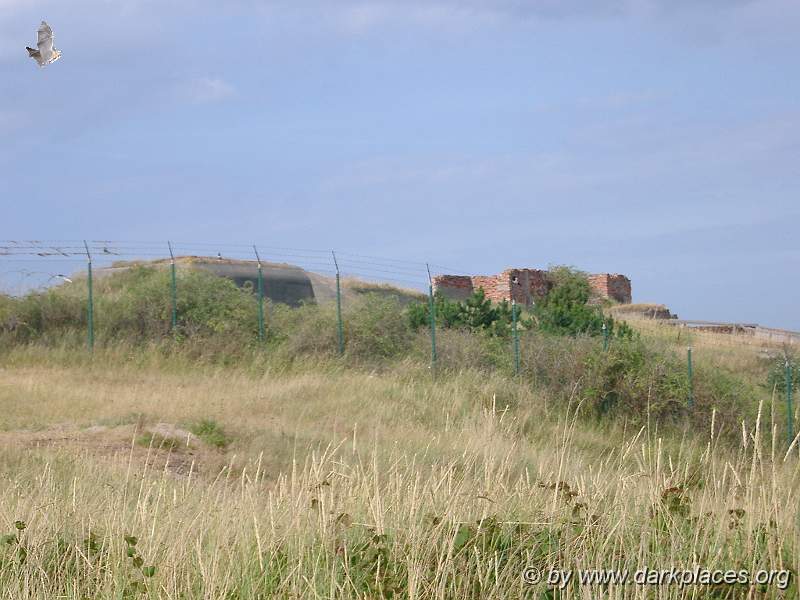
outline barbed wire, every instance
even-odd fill
[[[258,248],[262,261],[294,265],[309,272],[333,277],[338,272],[341,276],[362,279],[368,282],[383,282],[423,289],[429,285],[428,268],[434,274],[467,275],[463,270],[406,258],[389,257],[337,251],[338,265],[334,264],[331,249],[295,248],[256,243],[206,242],[176,241],[170,243],[176,259],[195,257],[210,260],[238,260],[255,262],[254,245]],[[0,240],[0,284],[7,278],[17,278],[19,287],[25,287],[22,282],[33,281],[41,287],[46,287],[54,281],[68,279],[68,274],[63,273],[64,267],[85,263],[90,259],[101,269],[121,263],[170,260],[169,242],[134,240]],[[46,264],[53,266],[30,268],[2,269],[3,264],[13,265]]]

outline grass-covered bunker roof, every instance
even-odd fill
[[[313,286],[307,273],[299,267],[286,264],[262,262],[265,296],[273,302],[296,306],[300,305],[303,301],[313,301],[315,297]],[[258,287],[258,267],[256,261],[237,260],[190,256],[175,257],[175,263],[179,269],[189,269],[202,270],[231,280],[239,287],[256,291]],[[151,261],[120,261],[113,263],[111,267],[97,269],[96,273],[100,276],[117,272],[137,266],[154,266],[167,267],[170,262],[168,258]]]

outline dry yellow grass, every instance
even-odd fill
[[[640,332],[650,336],[671,341],[677,344],[702,348],[723,349],[727,348],[749,354],[780,353],[784,345],[742,333],[728,334],[677,326],[666,320],[642,318],[622,312],[613,314],[619,316]]]
[[[0,446],[0,533],[15,534],[0,550],[0,597],[5,598],[517,598],[656,598],[797,597],[796,581],[784,592],[776,586],[571,586],[561,595],[545,596],[546,585],[523,582],[522,569],[653,568],[798,569],[798,454],[763,445],[759,432],[772,426],[768,415],[743,430],[741,448],[723,448],[711,434],[701,439],[662,439],[656,430],[631,431],[590,425],[560,411],[550,411],[524,383],[467,372],[435,381],[415,371],[377,374],[320,368],[255,376],[234,368],[195,368],[176,359],[163,366],[145,358],[98,352],[93,362],[70,361],[55,353],[19,351],[7,354],[0,376],[0,408],[4,414]],[[169,448],[138,442],[141,432],[157,422],[186,427],[202,419],[215,421],[232,441],[223,451],[198,441]],[[125,535],[138,537],[135,553],[145,562],[137,567],[126,553]],[[141,568],[153,565],[154,576],[146,577]]]
[[[678,354],[685,355],[687,347],[692,347],[695,364],[719,368],[750,379],[755,382],[762,383],[770,364],[784,356],[785,347],[781,344],[771,342],[744,334],[729,334],[698,330],[686,327],[680,327],[658,319],[647,319],[624,316],[624,320],[647,340],[666,344],[674,349]]]

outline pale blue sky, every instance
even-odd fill
[[[0,0],[0,239],[181,240],[270,244],[429,261],[476,273],[566,263],[592,272],[623,272],[632,278],[635,301],[664,302],[683,318],[748,321],[800,330],[798,217],[800,213],[800,6],[796,0],[560,0],[394,0],[196,1],[107,0]],[[64,59],[41,71],[25,54],[43,17],[52,25]],[[0,271],[13,268],[0,258]]]

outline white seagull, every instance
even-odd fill
[[[43,67],[54,62],[60,58],[62,53],[54,47],[54,36],[51,27],[43,20],[38,30],[37,49],[26,47],[30,57],[36,60],[39,66]]]

